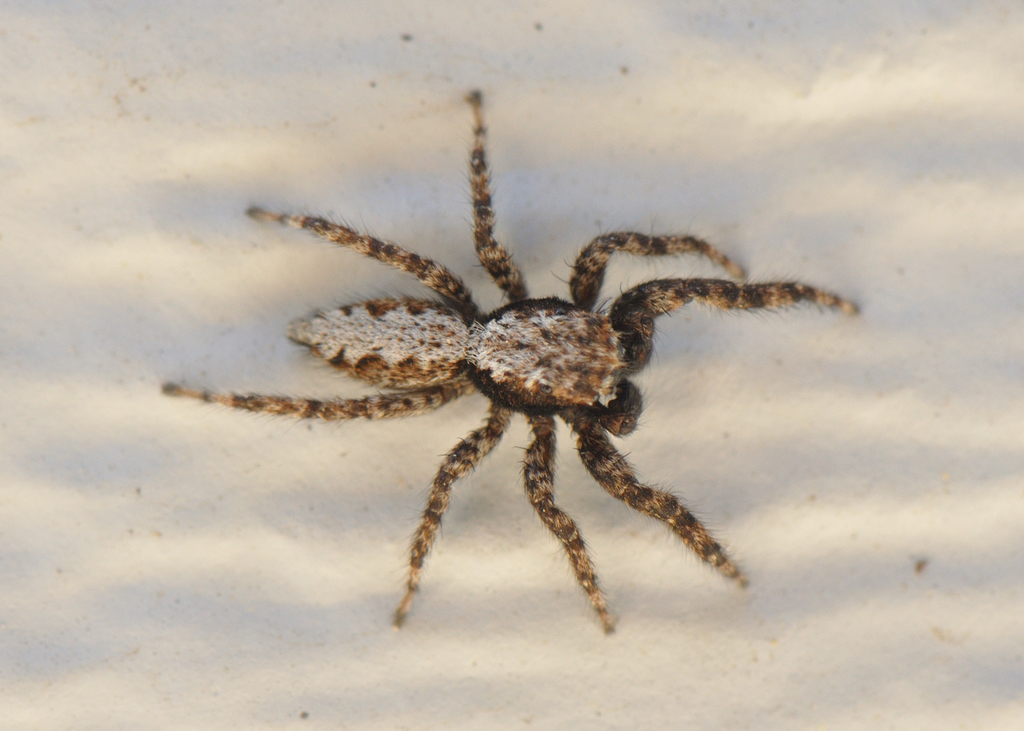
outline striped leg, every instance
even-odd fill
[[[355,399],[321,400],[250,394],[215,393],[188,388],[172,383],[163,384],[162,390],[165,395],[190,397],[208,402],[260,413],[319,419],[330,421],[358,418],[375,419],[396,418],[429,412],[471,391],[474,387],[467,381],[459,380],[413,391],[383,394]]]
[[[742,279],[744,274],[741,268],[707,242],[691,236],[651,236],[630,232],[614,232],[595,238],[580,252],[574,265],[569,284],[573,302],[584,309],[592,309],[596,303],[604,277],[607,264],[612,254],[618,251],[640,256],[662,256],[692,253],[701,255],[720,265],[731,275]]]
[[[486,160],[485,145],[486,132],[482,114],[482,93],[476,89],[467,95],[466,100],[471,106],[474,114],[474,145],[471,153],[470,176],[474,213],[474,230],[475,248],[481,263],[505,294],[510,302],[525,299],[528,295],[523,277],[506,249],[493,236],[494,220],[490,188],[490,177]]]
[[[621,295],[612,306],[610,316],[613,328],[622,334],[620,340],[632,373],[644,366],[650,357],[655,317],[672,311],[694,300],[723,309],[777,308],[807,302],[838,309],[845,314],[853,315],[858,312],[856,305],[829,292],[796,282],[778,282],[742,284],[724,280],[702,279],[662,279],[640,284]]]
[[[526,453],[524,461],[524,478],[527,495],[536,512],[550,532],[562,543],[579,583],[588,596],[600,619],[606,633],[613,631],[613,621],[607,610],[607,606],[583,540],[574,521],[555,504],[553,492],[553,472],[555,441],[554,434],[554,420],[550,417],[529,417],[534,439]]]
[[[472,298],[469,290],[461,279],[443,265],[409,251],[395,244],[359,233],[343,225],[318,217],[273,213],[257,207],[247,209],[247,215],[259,220],[276,222],[311,231],[330,241],[414,275],[424,284],[450,300],[463,317],[470,320],[478,314],[478,309]]]
[[[746,579],[702,524],[673,495],[639,483],[630,465],[612,446],[600,426],[586,416],[574,416],[570,423],[577,435],[578,450],[585,467],[594,479],[609,493],[639,512],[664,522],[692,550],[703,560],[716,568],[726,576],[735,579],[742,585],[746,585]]]
[[[394,614],[394,624],[397,629],[401,626],[409,610],[420,580],[425,559],[431,548],[441,524],[441,520],[449,505],[453,483],[465,475],[497,445],[509,423],[511,411],[492,405],[491,415],[483,427],[471,433],[447,454],[433,482],[427,504],[410,550],[410,564],[406,592]]]

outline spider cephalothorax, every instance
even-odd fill
[[[449,500],[453,483],[472,469],[498,443],[513,413],[522,413],[530,423],[533,439],[524,456],[524,479],[527,496],[544,524],[561,541],[577,578],[608,632],[614,627],[587,552],[574,521],[555,504],[553,496],[554,417],[562,418],[576,434],[577,448],[585,468],[605,490],[639,512],[662,521],[702,559],[742,584],[746,579],[704,527],[672,494],[639,483],[627,461],[614,448],[606,435],[625,436],[634,430],[642,407],[639,391],[626,377],[641,370],[650,359],[655,318],[694,300],[725,309],[779,307],[807,301],[855,314],[855,305],[823,290],[793,282],[743,283],[710,279],[655,279],[627,290],[604,312],[595,309],[609,256],[618,251],[645,257],[697,253],[722,266],[731,276],[742,278],[742,270],[708,243],[694,237],[612,233],[595,238],[578,255],[569,284],[571,301],[552,297],[530,300],[523,278],[506,249],[494,237],[480,92],[467,95],[475,117],[475,142],[471,157],[475,251],[509,303],[489,314],[481,313],[461,279],[442,265],[398,247],[322,218],[271,213],[255,207],[247,211],[252,217],[308,229],[329,240],[410,273],[438,294],[442,299],[377,299],[328,310],[292,325],[288,336],[344,372],[389,390],[366,398],[330,400],[212,393],[166,383],[164,392],[259,412],[328,420],[401,417],[431,410],[475,389],[492,401],[488,420],[447,454],[433,482],[427,506],[413,540],[405,595],[395,613],[396,627],[405,619]]]

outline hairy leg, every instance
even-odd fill
[[[436,386],[407,392],[383,394],[355,399],[321,400],[252,394],[215,393],[193,389],[171,383],[164,384],[162,390],[165,395],[190,397],[209,402],[260,413],[293,416],[300,418],[317,418],[329,421],[359,418],[374,419],[395,418],[419,414],[431,411],[473,390],[472,384],[464,380],[458,380]]]
[[[611,309],[610,316],[613,328],[623,334],[620,338],[626,360],[630,365],[630,372],[635,372],[644,366],[650,357],[655,318],[694,300],[723,309],[777,308],[807,302],[838,309],[849,316],[858,313],[856,305],[824,290],[794,282],[778,282],[741,284],[724,280],[700,279],[665,279],[646,282],[627,291],[616,300]]]
[[[443,265],[409,251],[395,244],[359,233],[350,228],[318,217],[273,213],[257,207],[250,207],[246,214],[257,220],[276,222],[311,231],[330,241],[414,275],[422,283],[450,300],[464,318],[471,321],[479,312],[469,290],[461,279]]]
[[[407,591],[395,612],[394,623],[396,628],[401,626],[409,610],[420,580],[425,559],[430,550],[440,528],[442,516],[449,507],[452,484],[465,475],[497,445],[509,423],[511,411],[492,405],[490,416],[483,427],[471,433],[447,454],[433,482],[427,504],[410,550],[410,567],[406,585]]]
[[[606,602],[600,588],[583,540],[574,521],[555,504],[553,492],[553,472],[555,440],[553,417],[529,417],[534,439],[526,452],[524,463],[524,480],[528,498],[544,524],[562,543],[579,583],[588,596],[599,616],[605,632],[613,632],[613,621],[607,610]]]
[[[505,294],[510,302],[528,298],[527,289],[520,271],[513,262],[510,253],[493,237],[494,215],[491,201],[490,180],[485,151],[486,129],[483,122],[482,109],[482,93],[476,89],[467,95],[466,100],[471,106],[474,114],[474,145],[471,153],[470,176],[474,213],[474,236],[476,252],[481,263]]]
[[[726,576],[735,579],[742,585],[746,585],[746,579],[703,525],[673,495],[639,483],[626,459],[615,450],[599,425],[588,417],[580,415],[572,417],[570,423],[576,433],[578,450],[585,467],[594,479],[609,493],[639,512],[662,521],[692,550],[703,560],[716,568]]]
[[[707,242],[691,236],[651,236],[630,232],[614,232],[595,238],[580,252],[574,265],[569,284],[572,298],[576,305],[591,310],[597,301],[607,265],[612,254],[619,251],[640,256],[661,256],[693,253],[701,255],[720,265],[731,275],[741,279],[745,275],[742,269]]]

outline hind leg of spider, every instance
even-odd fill
[[[482,112],[482,94],[478,89],[465,96],[474,113],[474,144],[471,152],[470,177],[474,215],[474,233],[475,249],[481,263],[495,282],[505,293],[509,302],[525,299],[528,295],[523,277],[508,251],[494,237],[494,215],[491,198],[490,179],[485,150],[486,132]]]
[[[555,504],[553,492],[553,470],[555,442],[553,417],[528,417],[535,437],[526,452],[524,462],[524,479],[527,496],[542,521],[548,529],[562,544],[579,583],[588,596],[599,617],[605,632],[610,633],[614,628],[613,619],[608,613],[605,599],[598,585],[597,578],[583,540],[574,521]]]
[[[807,302],[837,309],[849,316],[859,312],[855,304],[827,291],[795,282],[777,282],[741,284],[725,280],[703,279],[665,279],[650,281],[636,286],[621,295],[613,304],[610,313],[612,327],[620,333],[620,342],[628,367],[627,372],[633,373],[644,367],[650,358],[655,317],[668,313],[694,300],[723,309],[777,308]]]
[[[309,230],[332,242],[411,274],[427,286],[447,298],[467,320],[472,320],[479,312],[465,283],[445,266],[407,250],[393,243],[362,234],[346,226],[318,217],[274,213],[258,207],[250,207],[245,213],[256,220],[277,222],[297,228]]]
[[[613,447],[599,425],[588,416],[580,414],[570,417],[570,423],[577,435],[577,447],[585,468],[606,491],[639,512],[662,521],[692,550],[704,561],[718,569],[721,573],[745,586],[746,579],[720,545],[700,522],[675,496],[639,483],[630,465]]]
[[[330,421],[359,418],[374,419],[395,418],[419,414],[431,411],[471,391],[474,387],[467,381],[459,380],[431,387],[399,393],[389,393],[354,399],[321,400],[250,394],[215,393],[185,387],[171,383],[164,384],[162,390],[165,395],[189,397],[212,403],[255,412],[304,418],[315,418]]]
[[[695,237],[682,235],[670,236],[650,236],[633,232],[614,232],[597,237],[581,250],[575,262],[569,284],[572,298],[575,304],[585,309],[592,309],[597,301],[609,259],[614,252],[622,252],[640,256],[660,256],[690,254],[699,254],[721,266],[731,275],[738,278],[744,278],[743,269],[707,242]]]
[[[410,563],[405,594],[395,612],[393,622],[396,629],[401,626],[410,608],[419,584],[425,560],[440,528],[442,517],[449,505],[453,483],[465,475],[497,445],[509,423],[511,411],[492,405],[490,416],[483,427],[471,433],[447,454],[433,482],[427,504],[410,550]]]

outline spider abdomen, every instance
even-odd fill
[[[475,325],[470,334],[467,357],[474,369],[477,382],[484,394],[512,408],[532,412],[557,411],[568,406],[589,405],[614,391],[618,373],[623,367],[617,335],[606,316],[588,311],[556,298],[520,301],[497,310],[483,323]]]
[[[306,320],[297,321],[290,326],[288,336],[294,341],[308,346],[314,354],[326,360],[333,366],[353,376],[380,386],[395,388],[416,388],[449,381],[459,375],[464,367],[469,330],[460,315],[441,303],[425,300],[387,298],[371,300],[321,312]]]

